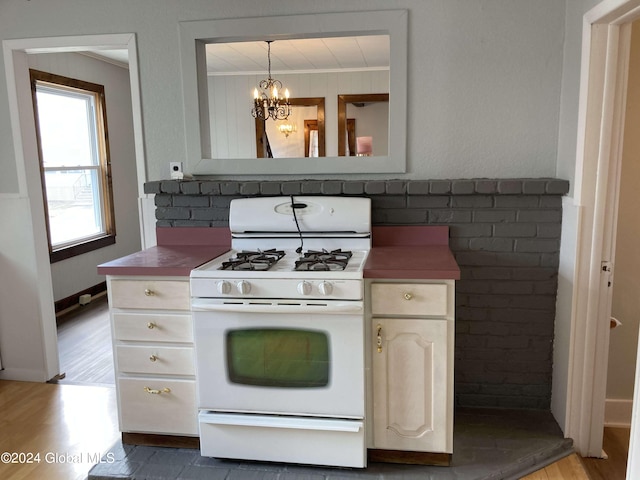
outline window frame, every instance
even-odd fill
[[[54,74],[33,69],[29,69],[30,75],[32,98],[39,162],[50,262],[53,263],[102,248],[115,243],[116,232],[110,154],[108,138],[107,117],[105,95],[103,85],[98,84]],[[45,173],[36,94],[36,88],[39,84],[51,88],[93,95],[95,102],[95,109],[97,133],[96,143],[99,166],[98,171],[100,190],[99,194],[104,218],[104,232],[96,235],[82,238],[77,241],[54,248],[51,241],[51,237]]]

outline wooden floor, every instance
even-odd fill
[[[625,480],[630,432],[630,428],[618,428],[606,427],[603,440],[603,449],[606,453],[609,459],[584,458],[582,460],[591,480]]]
[[[10,460],[7,464],[6,453],[0,453],[0,478],[4,480],[34,479],[61,480],[80,480],[85,479],[91,467],[109,450],[119,437],[116,413],[115,387],[84,386],[21,382],[2,380],[0,384],[0,452],[8,452]]]
[[[543,469],[526,476],[521,480],[590,480],[590,479],[581,462],[581,458],[576,454],[573,454],[559,461],[554,463]]]
[[[539,471],[524,477],[522,480],[625,480],[630,432],[630,428],[620,428],[606,427],[604,431],[603,448],[607,455],[608,459],[583,458],[578,455],[574,454]]]
[[[96,385],[115,385],[108,303],[105,295],[92,300],[92,302],[65,315],[58,320],[58,344],[60,363],[60,369],[65,377],[57,382],[65,384]]]

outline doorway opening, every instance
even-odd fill
[[[19,195],[29,200],[34,237],[34,256],[38,272],[36,289],[39,293],[40,332],[43,349],[43,374],[47,380],[62,374],[54,302],[71,297],[104,282],[104,277],[97,274],[97,265],[140,250],[144,231],[142,217],[144,193],[144,152],[142,138],[142,123],[135,34],[109,34],[71,37],[59,37],[7,40],[3,42],[7,75],[18,178]],[[43,202],[43,186],[38,157],[36,127],[29,77],[30,69],[105,85],[105,96],[109,117],[110,161],[111,171],[106,181],[112,181],[114,191],[113,214],[119,226],[117,241],[95,250],[50,263],[49,246]],[[109,53],[118,52],[126,57],[125,62],[96,57],[97,52]],[[89,341],[87,333],[75,342],[76,353],[81,352]],[[82,363],[89,365],[97,355],[89,351]],[[134,203],[139,208],[131,208]]]

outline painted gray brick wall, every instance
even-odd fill
[[[461,180],[310,181],[158,181],[145,184],[145,193],[155,194],[157,225],[161,227],[206,226],[227,226],[229,203],[233,198],[262,195],[355,195],[371,197],[373,225],[410,225],[443,224],[450,226],[450,246],[461,269],[461,279],[456,285],[456,330],[455,381],[456,403],[461,406],[474,406],[548,409],[550,405],[553,337],[562,212],[562,197],[570,189],[567,181],[556,179],[459,179]]]

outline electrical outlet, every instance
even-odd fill
[[[170,178],[173,179],[180,180],[184,178],[183,167],[183,166],[182,162],[170,162]]]

